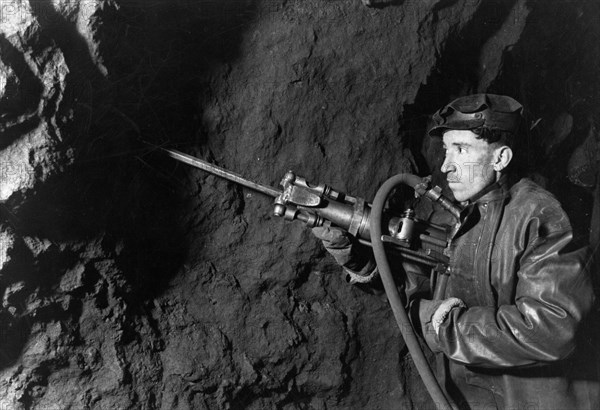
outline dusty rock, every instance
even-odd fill
[[[13,246],[14,242],[14,234],[8,229],[3,226],[1,231],[0,229],[0,270],[10,259],[10,252]]]

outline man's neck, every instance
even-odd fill
[[[507,188],[509,179],[507,174],[500,174],[499,178],[493,183],[485,188],[473,197],[467,201],[462,204],[467,205],[473,203],[484,201],[487,199],[491,199],[497,195],[493,195],[497,191],[504,192]]]

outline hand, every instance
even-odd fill
[[[452,309],[456,307],[462,308],[466,308],[465,303],[461,299],[455,298],[450,298],[442,301],[440,305],[435,311],[432,317],[431,321],[435,332],[439,334],[439,328],[445,320]]]
[[[371,250],[365,246],[358,243],[355,238],[342,229],[334,227],[316,227],[311,230],[315,236],[320,239],[326,249],[344,269],[347,275],[347,280],[351,283],[366,283],[372,281],[378,274]]]
[[[435,334],[439,334],[439,328],[446,319],[452,310],[457,307],[462,308],[466,308],[465,302],[458,298],[453,297],[448,299],[431,301],[429,300],[420,300],[418,307],[419,311],[419,318],[422,325],[430,322]]]
[[[345,266],[351,263],[353,258],[353,254],[352,250],[353,246],[352,240],[350,235],[342,229],[333,227],[314,227],[312,230],[314,236],[321,240],[325,248],[335,259],[340,266]]]

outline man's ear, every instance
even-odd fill
[[[511,148],[505,145],[502,145],[495,150],[495,157],[493,167],[494,171],[499,172],[503,170],[508,166],[511,161],[513,157],[513,153]]]

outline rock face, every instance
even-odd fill
[[[271,200],[158,155],[155,146],[167,145],[203,157],[261,183],[276,186],[288,168],[314,182],[326,182],[343,191],[371,199],[384,179],[400,171],[427,175],[439,166],[439,146],[424,138],[428,115],[451,98],[471,92],[508,93],[526,104],[532,126],[530,142],[540,147],[531,158],[533,175],[563,199],[583,240],[599,240],[590,218],[598,219],[598,81],[599,7],[594,2],[458,1],[261,0],[235,1],[6,0],[0,4],[0,295],[0,408],[31,409],[95,408],[264,409],[424,408],[431,405],[383,297],[346,284],[340,270],[301,224],[273,219]]]

